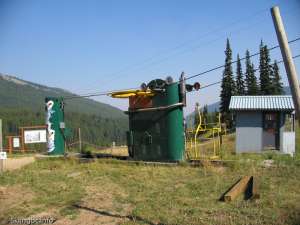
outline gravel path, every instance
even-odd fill
[[[35,158],[31,156],[29,157],[13,158],[8,158],[5,160],[4,161],[4,171],[9,170],[9,171],[12,170],[18,169],[35,161]]]

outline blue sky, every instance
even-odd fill
[[[0,0],[0,73],[14,75],[23,79],[51,86],[67,89],[78,94],[135,87],[154,78],[163,78],[170,76],[177,80],[183,70],[189,76],[222,64],[224,60],[225,39],[229,36],[234,58],[238,52],[242,57],[248,48],[252,54],[257,52],[261,38],[270,47],[278,44],[275,33],[269,9],[274,5],[279,5],[289,39],[300,37],[300,0],[278,1],[259,0],[255,1],[232,1],[166,0],[162,1],[156,0],[99,1],[53,0]],[[201,105],[217,102],[219,94],[219,85],[188,95],[187,113],[192,111],[197,100]],[[198,81],[204,85],[221,79],[222,70],[218,70],[190,82]],[[128,104],[127,100],[119,100],[106,97],[98,97],[94,99],[125,109]],[[300,54],[300,41],[291,45],[293,55]],[[271,52],[272,59],[282,59],[278,49]],[[283,64],[280,64],[284,82],[287,83]],[[298,72],[300,68],[300,62],[299,58],[295,60]],[[257,58],[253,58],[254,62],[257,66]]]

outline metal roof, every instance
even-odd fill
[[[294,110],[294,106],[292,96],[288,95],[271,95],[269,96],[232,96],[230,102],[229,109],[234,111],[245,110],[268,110],[287,111],[292,111]]]

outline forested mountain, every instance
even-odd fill
[[[18,127],[45,124],[45,109],[44,100],[46,96],[52,96],[56,97],[61,96],[72,96],[72,93],[62,89],[49,87],[22,80],[12,76],[0,74],[0,117],[3,121],[3,130],[4,136],[9,135],[14,135],[18,134]],[[84,142],[85,141],[99,145],[108,145],[115,141],[119,144],[125,144],[125,132],[128,126],[127,116],[120,110],[112,106],[89,99],[79,98],[66,100],[65,111],[65,119],[66,127],[71,129],[72,136],[70,137],[70,141],[76,141],[77,137],[77,128],[80,127]]]
[[[71,96],[75,95],[68,91],[62,89],[49,87],[22,80],[12,76],[4,75],[0,74],[0,106],[7,108],[19,108],[33,110],[44,110],[44,100],[46,96],[58,97],[59,96]],[[99,115],[105,118],[115,118],[126,117],[122,111],[115,107],[89,99],[83,98],[74,98],[76,99],[71,99],[66,102],[66,112],[77,112],[82,113]]]

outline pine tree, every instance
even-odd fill
[[[251,62],[250,57],[250,53],[247,49],[246,54],[246,66],[245,83],[246,87],[247,91],[246,90],[247,95],[258,95],[258,91],[257,79],[255,75],[254,66]]]
[[[282,95],[284,91],[283,90],[283,83],[281,81],[281,77],[279,73],[279,68],[276,60],[275,60],[272,66],[271,72],[272,86],[272,94],[275,95]]]
[[[198,111],[199,105],[199,104],[197,101],[194,113],[194,128],[196,129],[198,127],[200,120]]]
[[[204,123],[207,123],[208,119],[208,108],[207,103],[203,108],[202,112]]]
[[[234,94],[241,95],[245,95],[245,88],[244,79],[242,71],[242,68],[239,55],[238,53],[237,57],[237,61],[236,78],[236,93]]]
[[[221,100],[220,107],[220,112],[221,110],[223,116],[222,120],[224,121],[227,120],[230,124],[230,120],[229,105],[231,97],[234,93],[235,89],[235,85],[234,80],[232,69],[232,51],[230,47],[229,39],[228,38],[226,44],[225,57],[225,67],[223,73],[221,88],[221,92],[220,96]]]
[[[260,49],[260,63],[259,67],[260,73],[260,94],[263,95],[268,95],[272,94],[272,88],[271,69],[269,51],[266,44],[265,46],[261,40]]]

